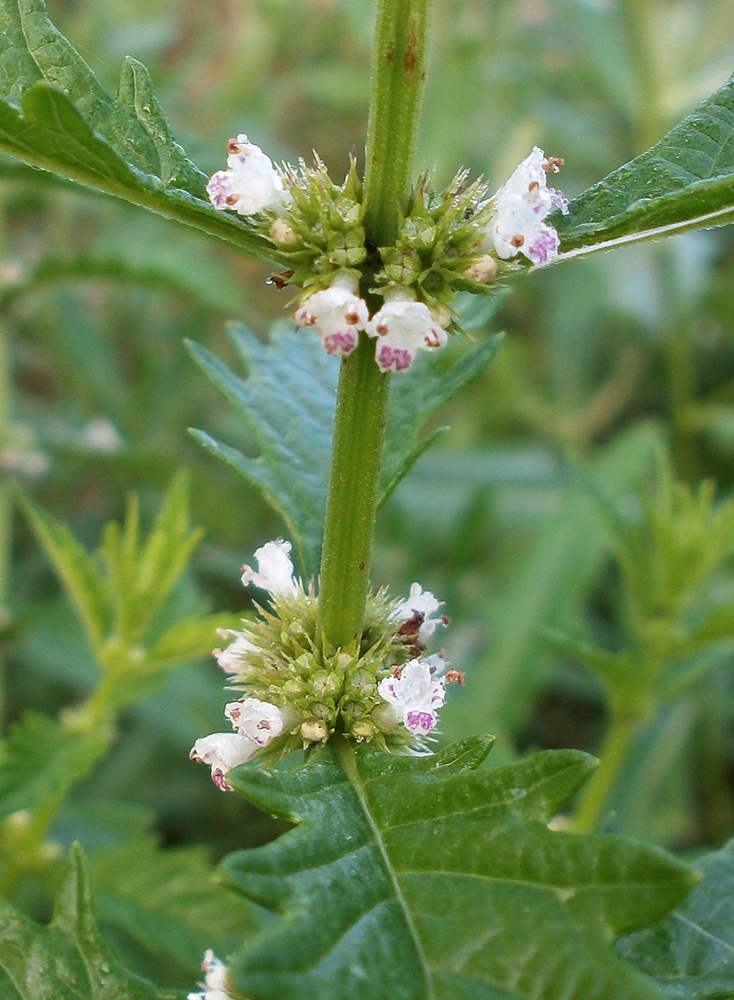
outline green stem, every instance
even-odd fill
[[[329,646],[346,647],[355,644],[360,631],[369,576],[389,380],[375,364],[373,342],[363,336],[356,351],[342,362],[338,391],[320,582],[320,616],[322,636]]]
[[[409,193],[426,68],[426,37],[429,0],[379,0],[378,4],[373,52],[371,97],[365,160],[364,202],[366,232],[380,247],[393,244],[398,233],[399,209],[404,206]]]
[[[322,639],[326,647],[354,647],[360,634],[369,577],[389,383],[389,378],[376,368],[373,342],[362,334],[357,350],[342,361],[338,390],[320,577],[319,613]],[[429,0],[379,0],[373,55],[371,97],[366,154],[364,194],[365,229],[369,237],[380,246],[393,244],[398,233],[400,211],[405,207],[409,193],[425,71],[426,34]],[[380,306],[372,299],[370,307]]]
[[[599,753],[600,764],[581,796],[571,826],[575,832],[594,832],[604,817],[613,788],[640,720],[637,716],[626,714],[612,719],[610,726]]]

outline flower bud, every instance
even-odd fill
[[[484,254],[476,259],[466,270],[463,275],[471,281],[481,284],[488,284],[496,278],[497,268],[497,263],[494,257],[488,254]]]

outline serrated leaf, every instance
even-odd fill
[[[699,860],[697,866],[703,879],[686,900],[657,926],[637,933],[620,942],[620,952],[646,974],[655,979],[669,1000],[729,1000],[734,997],[734,841],[730,841],[724,848]]]
[[[109,623],[106,591],[99,577],[99,573],[94,561],[77,541],[65,525],[56,521],[26,498],[22,496],[22,507],[37,539],[42,546],[64,586],[94,650],[99,651]]]
[[[253,1000],[385,1000],[449,1000],[503,996],[531,1000],[660,1000],[659,989],[617,956],[610,942],[634,927],[652,922],[681,900],[693,883],[689,869],[662,851],[626,838],[553,833],[545,825],[567,803],[593,767],[592,759],[576,751],[542,752],[510,767],[477,771],[493,741],[477,737],[453,745],[435,757],[395,757],[338,742],[314,751],[304,768],[267,771],[257,766],[241,766],[227,776],[236,789],[258,807],[299,824],[295,829],[263,848],[236,853],[223,862],[224,877],[245,896],[279,913],[281,918],[229,960],[234,986]]]
[[[141,612],[146,606],[153,611],[161,606],[182,574],[203,533],[202,529],[191,530],[189,522],[189,502],[190,486],[188,476],[184,474],[176,475],[167,490],[163,503],[157,513],[151,530],[136,560],[137,564],[135,588],[139,598]],[[143,620],[137,627],[142,628],[147,624]]]
[[[561,238],[561,260],[613,246],[691,229],[720,225],[734,221],[734,76],[649,150],[613,172],[572,201],[567,216],[555,215],[553,221]]]
[[[338,362],[326,354],[315,336],[281,328],[274,329],[269,345],[262,344],[242,326],[230,325],[230,340],[245,368],[247,378],[238,378],[212,353],[192,342],[188,345],[194,359],[218,389],[233,406],[254,439],[258,452],[257,457],[251,458],[199,431],[192,432],[204,447],[231,467],[262,494],[284,520],[288,537],[295,545],[297,562],[307,576],[316,571],[320,551],[331,443]]]
[[[424,451],[434,443],[438,435],[449,428],[442,428],[418,442],[418,434],[426,420],[452,399],[488,366],[498,350],[504,335],[496,334],[466,353],[437,378],[432,370],[436,363],[436,357],[423,353],[418,356],[404,378],[394,378],[391,384],[381,487],[380,504],[386,499]]]
[[[298,564],[306,578],[317,571],[322,537],[339,362],[326,355],[316,336],[306,329],[296,332],[281,326],[273,328],[269,344],[263,345],[243,327],[232,325],[228,335],[248,374],[243,379],[235,375],[219,358],[194,342],[188,345],[195,361],[235,409],[255,441],[259,456],[253,458],[197,429],[191,432],[205,449],[223,461],[259,491],[284,520],[288,537],[295,545]],[[388,409],[386,436],[380,492],[383,501],[445,427],[419,440],[418,434],[428,418],[452,398],[488,365],[502,340],[500,334],[479,345],[440,375],[435,373],[436,357],[421,355],[409,371],[393,379]]]
[[[69,867],[58,894],[53,920],[48,926],[41,925],[19,913],[7,901],[0,899],[0,968],[5,978],[0,980],[4,989],[3,1000],[183,1000],[184,993],[163,990],[129,972],[120,965],[99,933],[92,911],[89,888],[80,849],[72,848]]]
[[[92,730],[76,728],[70,722],[63,722],[35,712],[27,712],[11,729],[10,734],[0,745],[0,815],[7,815],[24,810],[46,807],[53,802],[61,802],[72,787],[88,775],[97,761],[106,753],[111,741],[111,732],[103,726]]]
[[[243,220],[215,210],[205,195],[206,176],[194,166],[175,142],[153,91],[147,69],[130,57],[124,61],[116,101],[107,94],[80,55],[49,20],[43,0],[0,0],[0,151],[19,160],[174,219],[235,244],[274,262],[279,254]]]
[[[115,925],[135,939],[144,950],[174,961],[195,980],[201,956],[208,947],[220,955],[226,955],[248,933],[252,934],[263,925],[258,909],[213,880],[213,869],[202,846],[161,850],[153,836],[138,837],[127,844],[90,854],[88,862],[95,891],[96,909],[101,926]]]

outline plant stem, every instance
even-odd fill
[[[373,51],[371,96],[365,162],[364,197],[366,233],[380,246],[393,244],[398,233],[399,209],[404,206],[409,193],[426,68],[426,40],[429,0],[379,0],[378,5]]]
[[[571,825],[575,832],[592,832],[596,830],[605,813],[612,790],[634,734],[640,721],[636,715],[624,714],[613,718],[599,753],[600,766],[589,782],[581,796]]]
[[[375,362],[373,343],[363,335],[355,352],[343,361],[339,380],[320,583],[320,617],[322,637],[328,645],[335,647],[354,646],[359,636],[369,576],[389,381],[379,370]]]
[[[389,378],[376,367],[373,343],[363,334],[354,353],[342,361],[338,389],[320,578],[320,625],[322,640],[327,647],[355,647],[360,634],[369,576],[388,394]],[[373,54],[370,112],[367,137],[364,194],[365,229],[368,235],[379,247],[393,244],[397,235],[400,210],[405,207],[409,193],[425,71],[426,34],[429,0],[379,0]],[[380,302],[369,300],[372,309]]]

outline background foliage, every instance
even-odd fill
[[[479,342],[501,329],[509,334],[489,369],[435,418],[452,428],[386,501],[378,526],[374,578],[401,592],[416,578],[443,598],[452,619],[448,655],[469,677],[441,714],[445,740],[483,732],[500,737],[489,763],[507,763],[531,749],[565,747],[597,751],[606,731],[612,691],[641,692],[632,663],[656,664],[654,695],[636,706],[619,779],[611,784],[603,826],[685,851],[721,845],[734,831],[732,646],[734,598],[728,500],[734,478],[734,233],[727,228],[617,251],[519,281],[491,317],[479,303],[466,304],[467,325]],[[191,521],[205,536],[160,607],[159,627],[216,611],[222,625],[248,605],[236,571],[256,546],[284,529],[256,492],[215,461],[185,431],[198,426],[247,455],[256,455],[257,428],[246,427],[198,371],[182,345],[187,337],[238,367],[224,321],[244,319],[259,340],[283,317],[284,294],[264,284],[269,269],[196,233],[115,202],[89,196],[8,160],[0,161],[0,331],[12,374],[12,413],[5,416],[0,464],[46,512],[46,553],[62,522],[88,552],[98,548],[105,522],[125,520],[125,494],[137,492],[145,537],[180,464],[191,470]],[[435,5],[431,65],[419,157],[447,181],[461,162],[499,184],[534,143],[566,158],[561,187],[572,196],[647,147],[729,77],[734,61],[734,10],[728,0],[459,0]],[[269,840],[282,828],[234,796],[222,796],[186,757],[195,736],[221,728],[221,675],[203,653],[209,641],[200,637],[128,705],[117,702],[88,774],[73,775],[73,787],[52,818],[33,815],[33,800],[11,798],[2,835],[6,859],[28,844],[27,815],[36,826],[34,863],[4,869],[3,891],[28,915],[46,919],[66,846],[77,837],[89,853],[102,929],[129,966],[169,987],[192,987],[200,953],[211,944],[226,954],[239,927],[264,918],[225,889],[206,893],[212,856],[197,844],[213,841],[216,854]],[[219,168],[227,136],[242,130],[276,157],[294,161],[315,147],[337,177],[364,139],[372,9],[358,0],[224,0],[204,5],[184,0],[56,0],[49,12],[113,93],[122,57],[129,53],[146,63],[176,135],[202,170]],[[58,762],[71,741],[90,738],[77,720],[102,662],[24,517],[15,510],[11,543],[5,491],[0,509],[0,597],[8,609],[3,622],[3,724],[13,736],[4,774],[33,765],[32,748],[54,746]],[[163,932],[152,951],[149,927],[165,928],[165,914],[185,915],[189,938]],[[129,851],[146,873],[139,888],[119,876]],[[630,573],[630,553],[649,553],[647,578]],[[606,653],[628,672],[611,688]],[[688,588],[692,554],[701,554],[695,592]],[[703,551],[713,522],[721,527],[721,544]],[[465,342],[447,350],[447,367],[471,348]],[[707,477],[717,485],[710,495],[698,492]],[[674,644],[699,634],[696,649]]]

